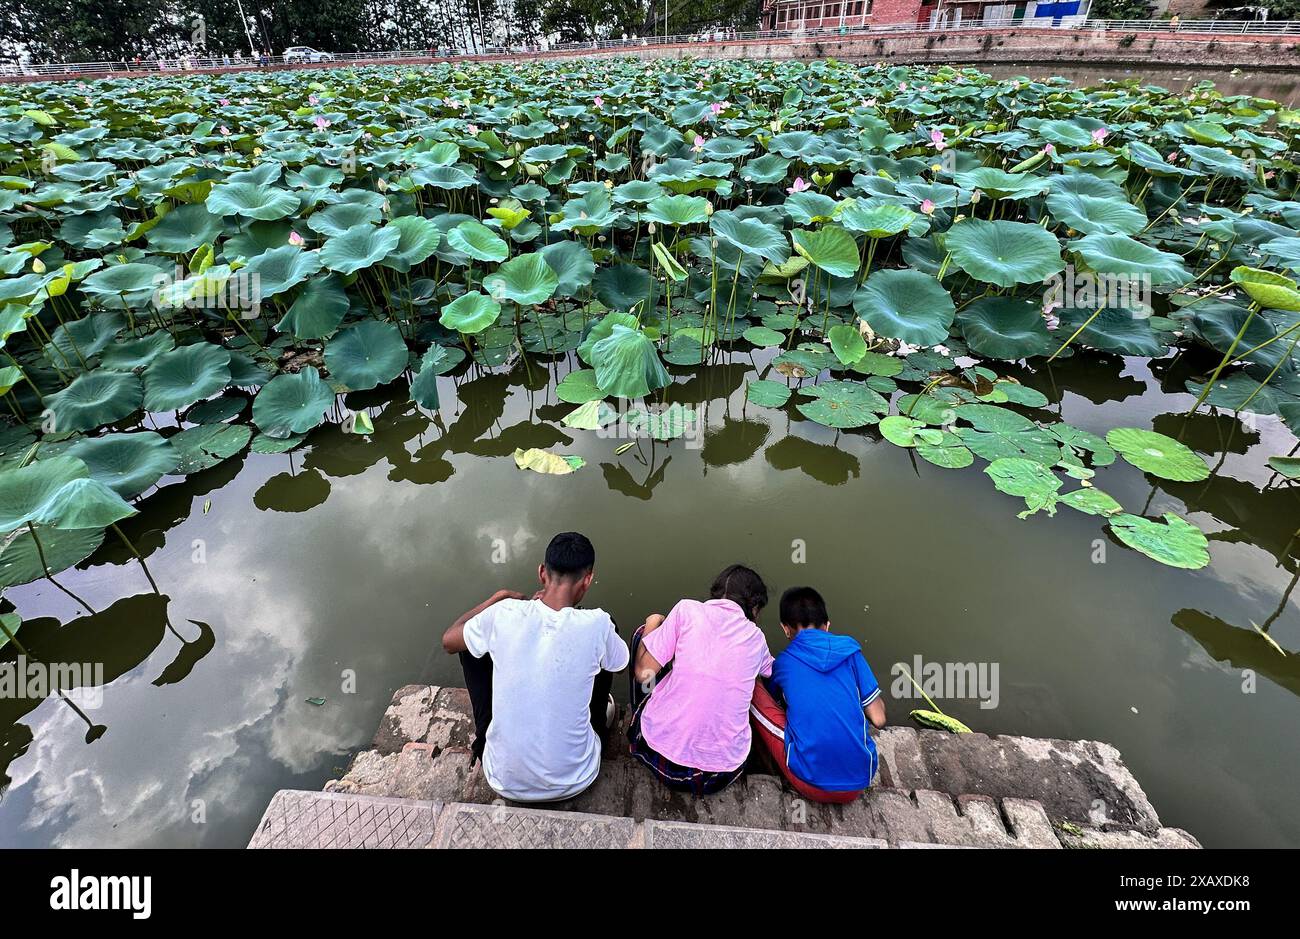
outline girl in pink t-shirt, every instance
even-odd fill
[[[730,565],[715,578],[708,601],[682,600],[665,616],[653,614],[633,636],[632,701],[635,711],[629,730],[630,752],[670,787],[703,795],[720,791],[740,776],[752,742],[748,714],[756,677],[770,675],[773,662],[764,636],[754,622],[768,600],[766,587],[758,573],[741,565]]]

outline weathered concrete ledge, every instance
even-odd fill
[[[468,697],[464,689],[411,685],[397,691],[369,748],[356,754],[343,778],[327,783],[323,794],[284,790],[274,797],[248,846],[252,847],[1028,847],[1200,847],[1187,832],[1166,827],[1115,749],[1105,743],[940,732],[893,726],[875,735],[882,762],[879,780],[861,799],[842,807],[808,803],[772,776],[756,772],[719,794],[698,800],[666,789],[629,758],[616,730],[596,784],[578,797],[541,808],[510,803],[491,792],[468,749],[473,733]]]

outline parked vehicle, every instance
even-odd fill
[[[288,64],[295,63],[316,63],[334,61],[335,57],[332,53],[324,52],[305,46],[288,47],[284,52],[283,57],[284,62]]]

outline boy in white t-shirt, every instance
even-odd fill
[[[443,635],[443,648],[449,654],[459,654],[473,709],[476,733],[474,756],[482,759],[485,777],[492,789],[504,798],[524,802],[545,802],[571,798],[592,785],[599,772],[613,674],[627,667],[630,653],[604,610],[577,608],[593,580],[595,552],[588,538],[576,532],[557,534],[547,547],[544,563],[537,568],[541,589],[529,600],[520,592],[502,590],[460,617]]]

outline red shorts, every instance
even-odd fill
[[[785,750],[786,713],[770,694],[761,679],[756,681],[750,708],[750,720],[755,740],[759,742],[791,787],[802,796],[814,802],[841,804],[852,802],[862,795],[863,790],[851,791],[826,791],[813,786],[797,778],[788,767]]]

